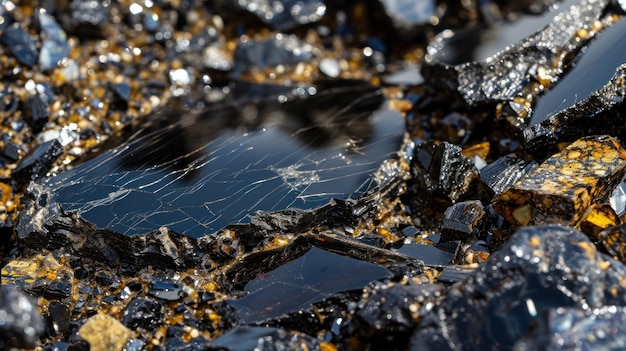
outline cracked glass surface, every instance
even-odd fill
[[[246,223],[256,211],[272,211],[290,208],[312,209],[326,204],[333,198],[355,198],[376,186],[374,174],[384,160],[392,158],[399,148],[405,123],[399,114],[384,109],[376,110],[384,100],[379,90],[358,86],[316,90],[314,96],[299,97],[282,105],[271,98],[249,105],[215,105],[200,113],[166,113],[152,126],[142,129],[120,146],[47,181],[62,208],[68,211],[77,211],[84,218],[98,227],[129,235],[146,233],[164,226],[174,231],[194,237],[210,234],[230,224]],[[243,128],[235,121],[254,121],[255,127]],[[324,99],[332,95],[332,102]]]

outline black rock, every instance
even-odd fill
[[[427,346],[423,349],[431,350],[445,340],[448,348],[460,350],[491,349],[509,349],[526,334],[532,322],[546,309],[562,307],[597,308],[608,305],[626,305],[626,288],[621,283],[626,272],[626,266],[596,251],[595,247],[584,234],[564,226],[550,225],[541,227],[527,227],[520,230],[497,252],[471,276],[453,286],[442,303],[435,308],[435,312],[424,317],[411,342],[416,345]]]
[[[210,350],[247,351],[268,351],[291,350],[316,350],[320,348],[319,342],[316,339],[306,335],[278,328],[252,327],[236,327],[212,341]]]
[[[502,157],[501,157],[486,166],[479,171],[480,177],[483,182],[491,194],[492,195],[499,195],[514,184],[526,174],[530,173],[533,169],[537,167],[537,162],[532,162],[528,164],[513,155],[507,155]]]
[[[24,157],[20,163],[13,171],[12,175],[15,180],[24,184],[28,183],[31,180],[36,179],[45,175],[59,156],[61,155],[63,148],[61,144],[56,140],[52,140],[39,145],[30,153]]]
[[[102,30],[109,21],[109,9],[104,2],[96,0],[76,0],[71,2],[71,14],[67,21],[67,27],[72,29],[72,34],[80,36],[101,37],[103,34]]]
[[[19,158],[21,149],[19,145],[15,143],[10,141],[5,141],[2,150],[2,155],[8,159],[12,161],[17,161]]]
[[[411,168],[414,180],[421,189],[425,190],[429,193],[441,196],[454,203],[471,190],[470,186],[478,177],[478,172],[473,162],[461,154],[461,147],[445,142],[432,142],[420,144],[414,152],[413,164]]]
[[[0,38],[0,43],[7,47],[20,63],[31,68],[35,65],[38,53],[36,42],[22,26],[17,22],[16,22],[4,29]]]
[[[111,83],[109,91],[110,93],[110,100],[109,102],[111,110],[127,110],[129,102],[130,94],[130,86],[125,83]]]
[[[182,299],[186,294],[183,290],[183,285],[180,283],[169,281],[156,281],[152,283],[151,288],[148,293],[149,295],[163,300],[172,301],[176,301]]]
[[[70,312],[68,307],[62,303],[57,301],[53,301],[48,304],[48,309],[49,319],[52,324],[52,328],[57,335],[66,336],[70,328]]]
[[[142,298],[133,298],[127,306],[123,314],[122,323],[128,327],[134,330],[137,328],[142,328],[150,331],[163,324],[163,307],[159,302]]]
[[[530,331],[515,344],[515,350],[519,351],[578,350],[623,350],[626,346],[626,308],[622,306],[606,306],[598,309],[566,308],[557,308],[544,311]]]
[[[457,203],[451,206],[445,211],[441,227],[441,242],[459,240],[465,242],[469,242],[478,239],[483,233],[485,222],[485,208],[479,200],[474,200]]]
[[[43,333],[45,329],[44,323],[39,313],[37,304],[24,294],[12,288],[5,286],[0,286],[0,350],[9,350],[13,348],[34,348],[39,338]]]
[[[28,97],[23,103],[24,117],[34,133],[39,133],[43,128],[48,121],[49,117],[49,113],[48,104],[40,94],[36,94]]]
[[[373,333],[379,339],[401,343],[408,341],[408,336],[418,325],[419,311],[423,305],[436,302],[437,298],[443,294],[444,290],[442,286],[429,284],[415,285],[398,285],[380,289],[374,289],[363,306],[358,309],[355,316],[358,320],[360,326],[359,331],[362,337],[371,337]]]

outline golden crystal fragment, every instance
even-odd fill
[[[586,234],[592,239],[598,239],[598,233],[607,228],[618,225],[622,222],[610,205],[605,203],[598,203],[590,206],[585,212],[576,227]]]
[[[88,319],[78,331],[78,335],[90,344],[90,350],[95,351],[121,351],[124,347],[128,340],[134,336],[134,333],[114,318],[104,314],[98,313]]]
[[[551,223],[559,223],[572,226],[577,223],[591,204],[609,196],[611,192],[622,179],[626,171],[626,152],[616,139],[609,136],[594,136],[580,139],[545,161],[536,169],[521,179],[513,186],[505,191],[493,201],[493,208],[508,221],[518,226]]]

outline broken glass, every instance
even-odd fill
[[[196,237],[212,233],[230,224],[247,222],[250,215],[258,211],[273,211],[289,208],[312,209],[328,203],[331,198],[355,198],[377,185],[372,175],[385,160],[392,157],[399,148],[404,124],[399,114],[383,109],[370,113],[381,105],[383,98],[378,90],[364,83],[345,83],[327,88],[310,86],[294,88],[297,97],[281,105],[278,101],[289,98],[287,93],[261,98],[260,102],[243,105],[223,104],[210,107],[200,113],[179,115],[175,112],[165,112],[150,126],[143,128],[119,147],[46,181],[64,210],[78,212],[85,219],[100,228],[126,234],[141,234],[156,230],[163,226],[177,232]],[[250,128],[236,128],[233,121],[244,121]]]

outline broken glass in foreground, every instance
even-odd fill
[[[292,88],[296,94],[285,88],[283,93],[263,96],[257,104],[251,103],[240,106],[229,104],[211,106],[202,112],[180,116],[176,111],[162,113],[155,125],[143,128],[122,145],[75,168],[45,181],[45,185],[55,194],[54,198],[64,210],[79,213],[81,217],[100,228],[131,235],[154,231],[162,227],[194,237],[212,233],[230,224],[249,222],[249,216],[259,211],[275,211],[287,208],[312,209],[326,204],[333,198],[356,198],[377,185],[372,176],[385,159],[392,158],[399,148],[404,122],[398,113],[379,108],[384,100],[379,90],[363,83],[349,82],[324,89],[312,86]],[[237,121],[246,123],[251,127],[236,127]],[[282,104],[277,101],[292,99]]]

